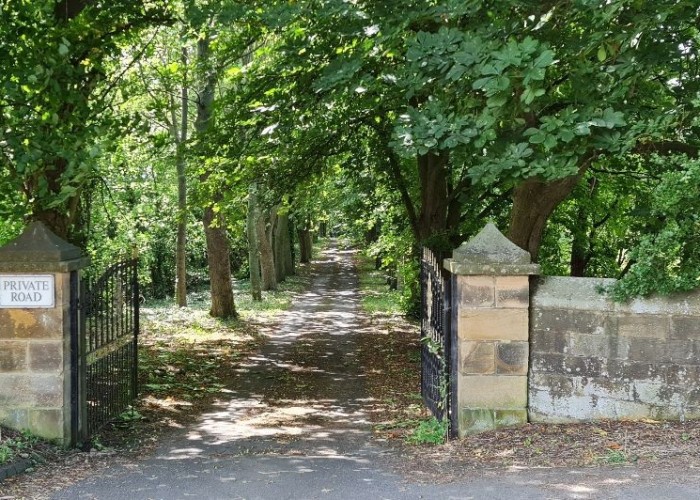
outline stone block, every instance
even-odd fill
[[[539,309],[572,310],[607,312],[612,312],[617,305],[612,301],[601,291],[613,285],[617,281],[613,279],[564,277],[545,277],[540,279],[534,284],[531,296],[533,307]]]
[[[671,318],[671,339],[688,340],[693,340],[700,341],[700,317],[694,316],[677,316]]]
[[[534,330],[552,332],[597,335],[607,335],[614,334],[617,326],[616,318],[612,313],[562,309],[542,309],[533,307],[531,314],[533,322],[532,327]]]
[[[685,364],[689,364],[698,360],[698,347],[700,347],[697,343],[691,341],[681,340],[669,340],[665,342],[665,361],[672,363]]]
[[[31,380],[30,389],[35,396],[37,406],[43,407],[62,408],[64,404],[63,396],[64,386],[63,376],[59,375],[32,375]]]
[[[461,363],[460,361],[460,372],[466,374],[492,374],[496,372],[495,349],[495,343],[491,342],[471,341],[461,341],[459,344]]]
[[[606,361],[602,359],[593,357],[577,357],[566,355],[546,353],[533,353],[531,357],[531,371],[539,373],[548,373],[574,376],[597,377],[604,373],[606,368]]]
[[[528,276],[500,276],[495,278],[496,288],[496,307],[503,308],[521,308],[525,309],[529,308],[529,297],[530,293],[529,280]]]
[[[457,276],[458,298],[460,307],[493,307],[495,304],[495,288],[494,277],[490,276]]]
[[[494,429],[519,425],[527,423],[527,409],[509,410],[471,409],[462,408],[459,412],[459,435],[462,437],[481,432]]]
[[[29,429],[32,433],[45,439],[54,440],[62,440],[64,437],[64,429],[63,414],[62,410],[56,409],[34,409],[29,411],[28,419]]]
[[[614,344],[616,337],[573,333],[569,335],[568,349],[567,353],[573,356],[595,357],[604,358],[609,358],[611,353],[611,338]]]
[[[64,335],[64,315],[62,310],[58,308],[52,309],[0,309],[0,340],[6,339],[10,340],[17,339],[62,339]]]
[[[522,425],[528,423],[528,413],[526,409],[508,410],[502,410],[498,409],[494,411],[494,421],[496,428],[508,427],[518,425]]]
[[[63,407],[63,377],[59,375],[51,375],[15,374],[13,375],[0,375],[0,407],[48,407],[56,408]]]
[[[565,373],[564,364],[565,363],[566,355],[557,353],[548,353],[532,352],[531,357],[530,368],[532,372],[539,373],[547,373],[560,374]]]
[[[544,392],[550,397],[554,399],[560,399],[569,397],[573,395],[575,390],[572,377],[563,375],[553,374],[534,373],[529,376],[529,390]]]
[[[558,353],[563,354],[569,346],[569,335],[565,333],[546,331],[531,329],[530,334],[530,343],[532,352],[541,353]]]
[[[601,376],[605,373],[606,367],[606,360],[594,357],[579,357],[567,356],[564,360],[564,372],[572,375],[592,378]]]
[[[460,311],[458,319],[458,337],[463,340],[528,340],[528,311],[523,309],[472,309]]]
[[[27,341],[4,341],[0,340],[0,373],[17,372],[27,371],[26,370],[28,366],[27,357]]]
[[[469,435],[494,429],[495,427],[495,414],[494,410],[488,409],[474,409],[460,408],[458,421],[459,429],[458,433],[461,438]]]
[[[629,382],[637,380],[644,380],[662,376],[662,370],[657,364],[617,360],[609,360],[607,363],[607,372],[610,379],[617,380],[624,382]]]
[[[497,347],[496,370],[498,374],[504,374],[527,375],[528,371],[528,364],[529,346],[527,342],[514,342],[506,343],[500,342]]]
[[[28,392],[29,376],[25,374],[0,374],[0,408],[9,408],[14,407],[29,406],[35,402],[31,393]]]
[[[20,430],[28,428],[28,410],[24,408],[16,408],[0,406],[0,424],[13,429]]]
[[[667,339],[670,335],[670,318],[667,316],[641,315],[623,315],[618,318],[618,332],[620,336],[647,339]]]
[[[40,342],[31,342],[29,348],[29,366],[33,372],[61,372],[63,369],[63,342],[59,341],[42,341]]]
[[[629,338],[629,353],[628,358],[630,361],[634,361],[653,364],[656,363],[661,363],[668,359],[666,342],[661,340],[656,340],[648,338]]]
[[[520,409],[527,406],[527,376],[490,375],[464,375],[460,374],[458,378],[458,403],[461,408]]]

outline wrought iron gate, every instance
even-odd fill
[[[137,260],[128,260],[112,265],[97,281],[83,280],[78,304],[80,325],[78,337],[74,381],[76,394],[74,412],[74,427],[81,442],[85,442],[108,422],[118,416],[130,406],[138,395],[138,378],[139,288],[137,276]]]
[[[425,247],[422,251],[421,268],[421,297],[422,301],[421,316],[421,359],[422,363],[421,380],[421,392],[425,404],[438,420],[447,420],[451,437],[456,427],[453,420],[456,413],[452,411],[451,404],[453,400],[451,378],[452,354],[450,293],[451,283],[449,276],[442,269],[441,258]]]

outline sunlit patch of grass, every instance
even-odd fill
[[[371,258],[363,255],[359,255],[357,261],[357,267],[360,281],[361,301],[364,310],[371,314],[402,314],[401,303],[401,293],[396,290],[390,290],[387,284],[385,272],[381,270],[376,270]]]

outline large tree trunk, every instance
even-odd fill
[[[548,219],[556,207],[567,198],[581,178],[582,173],[559,180],[548,182],[535,178],[525,180],[514,189],[509,236],[512,242],[529,252],[534,262],[537,262],[540,247],[544,230]]]
[[[312,235],[310,230],[306,228],[298,229],[298,236],[300,248],[300,255],[299,259],[301,263],[310,263],[312,256]]]
[[[275,266],[274,256],[267,229],[266,218],[258,207],[257,213],[256,228],[259,252],[260,252],[260,264],[263,290],[276,290],[277,286],[277,280]]]
[[[259,242],[257,230],[257,220],[258,216],[257,209],[257,193],[254,185],[251,185],[249,189],[248,211],[247,215],[246,228],[249,252],[249,274],[250,278],[251,294],[254,301],[258,301],[262,300],[262,293],[259,248],[258,244]]]
[[[213,205],[221,201],[222,195],[219,191],[215,191],[212,196],[211,203],[205,207],[203,221],[208,252],[208,263],[211,288],[211,297],[212,307],[210,312],[213,317],[226,318],[237,317],[236,313],[231,280],[230,259],[230,252],[223,217],[220,212],[214,213]],[[216,74],[208,68],[197,101],[197,115],[195,121],[195,129],[199,137],[204,136],[210,125],[216,81]],[[209,63],[209,49],[210,39],[207,34],[198,41],[198,58],[202,67],[207,68]],[[206,183],[211,173],[207,170],[199,177],[202,184]]]
[[[211,293],[211,316],[219,318],[237,318],[231,281],[230,254],[228,239],[222,218],[217,215],[211,206],[204,208],[203,224],[205,232]]]
[[[179,307],[187,307],[186,249],[187,203],[186,168],[185,148],[188,132],[188,112],[189,104],[187,83],[183,82],[181,90],[181,106],[180,129],[178,134],[174,105],[172,112],[172,134],[176,142],[176,166],[178,185],[177,239],[176,244],[176,302]],[[188,60],[187,49],[183,47],[181,60],[185,68]]]
[[[429,238],[441,233],[445,233],[448,229],[447,225],[449,201],[449,182],[448,159],[447,152],[440,155],[430,152],[425,155],[419,156],[417,160],[421,193],[421,202],[417,225],[417,236],[419,243],[423,243]]]
[[[290,236],[290,227],[288,213],[280,214],[275,210],[276,215],[273,231],[273,249],[275,265],[278,280],[282,281],[287,277],[295,274],[293,254],[292,253],[292,244]]]

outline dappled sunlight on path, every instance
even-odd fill
[[[189,459],[199,456],[231,456],[250,453],[331,458],[354,454],[358,460],[371,449],[368,411],[371,411],[373,401],[365,395],[362,373],[359,364],[356,337],[363,327],[358,311],[357,281],[348,252],[329,248],[315,267],[312,290],[300,295],[292,310],[283,314],[275,327],[266,332],[267,340],[261,351],[238,366],[236,380],[227,395],[229,399],[218,401],[214,410],[203,415],[196,426],[188,432],[182,447],[163,450],[158,456],[165,460]],[[344,460],[352,460],[353,456],[345,456]]]

